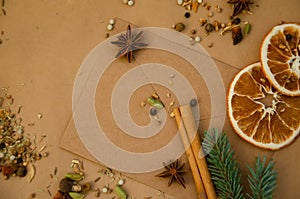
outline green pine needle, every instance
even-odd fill
[[[253,195],[247,194],[248,198],[255,199],[272,199],[274,189],[276,188],[277,182],[277,173],[274,169],[274,163],[275,162],[271,161],[266,165],[266,157],[264,156],[263,158],[257,157],[256,162],[254,169],[248,166],[249,172],[250,170],[250,175],[248,175],[248,180],[252,194]]]
[[[217,193],[220,199],[244,199],[245,197],[242,191],[243,187],[240,180],[241,176],[239,167],[230,146],[227,136],[223,133],[219,134],[218,132],[213,129],[212,132],[206,132],[205,137],[203,143],[203,148],[205,153],[207,154],[208,168],[210,172],[212,180],[216,188]]]

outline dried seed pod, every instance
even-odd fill
[[[200,18],[200,25],[203,26],[207,23],[207,19],[205,18]]]
[[[241,27],[238,25],[236,25],[232,27],[232,33],[233,45],[235,45],[241,42],[243,38]]]
[[[214,23],[214,28],[217,33],[219,31],[220,23],[219,22],[215,20]]]
[[[197,1],[193,1],[192,6],[193,11],[196,13],[198,12],[199,3]]]
[[[115,189],[116,194],[119,198],[123,199],[127,199],[128,197],[126,196],[128,196],[126,192],[122,187],[117,185]]]
[[[209,23],[208,22],[205,26],[205,30],[208,32],[212,32],[214,29],[214,28],[213,24]]]
[[[251,25],[247,22],[246,24],[245,22],[244,33],[246,35],[248,35],[251,29]]]
[[[180,23],[176,23],[174,26],[174,29],[178,31],[179,32],[183,31],[185,29],[185,25],[183,23],[179,22]]]

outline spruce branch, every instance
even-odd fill
[[[247,194],[247,196],[251,199],[272,199],[274,189],[276,188],[277,182],[277,173],[274,169],[274,165],[275,163],[271,160],[266,166],[266,158],[265,155],[262,159],[259,157],[256,158],[256,162],[254,168],[254,169],[248,166],[249,172],[250,170],[250,175],[248,175],[248,180],[252,194],[253,195]]]
[[[212,132],[205,132],[205,137],[202,144],[204,152],[207,154],[208,168],[210,172],[212,180],[216,188],[217,193],[220,199],[244,199],[245,197],[242,191],[243,187],[241,181],[240,169],[237,162],[235,158],[226,134],[222,133],[218,133],[217,131],[213,129]]]

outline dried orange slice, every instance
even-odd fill
[[[272,84],[278,90],[282,93],[292,96],[300,96],[300,25],[296,24],[282,24],[274,27],[265,38],[262,44],[261,49],[261,58],[262,68],[264,73],[267,78]]]
[[[227,98],[228,114],[231,123],[235,131],[245,140],[259,147],[276,150],[289,144],[296,138],[300,130],[300,96],[289,96],[282,94],[275,89],[266,78],[264,74],[260,63],[255,63],[246,67],[237,74],[231,83]]]

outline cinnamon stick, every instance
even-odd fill
[[[181,119],[180,113],[178,108],[177,108],[173,110],[174,116],[175,114],[175,119],[178,126],[179,132],[181,136],[182,141],[185,149],[186,156],[187,156],[191,171],[192,171],[193,178],[195,183],[198,196],[198,199],[207,199],[205,192],[205,189],[199,172],[195,158],[192,150],[191,145],[189,141],[187,133],[184,127],[183,123]]]
[[[216,199],[217,197],[213,183],[211,179],[210,174],[208,170],[207,163],[202,150],[201,145],[200,139],[197,133],[197,129],[195,123],[195,122],[192,111],[189,105],[185,105],[180,107],[180,111],[183,122],[188,136],[189,142],[190,140],[192,150],[203,182],[206,194],[208,198],[209,199]]]

